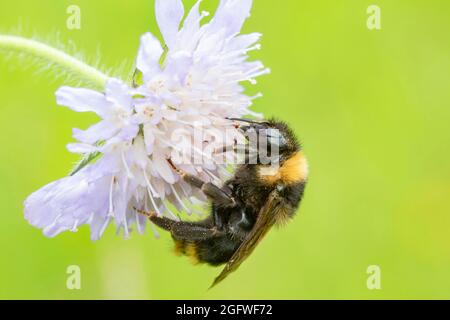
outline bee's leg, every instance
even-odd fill
[[[167,231],[169,231],[176,240],[188,240],[192,241],[208,239],[219,235],[223,235],[223,232],[219,231],[215,226],[213,227],[204,226],[197,223],[178,221],[173,220],[166,217],[160,217],[154,212],[148,212],[134,208],[137,212],[147,216],[151,222],[152,222],[157,226]]]
[[[220,188],[212,183],[206,183],[194,176],[187,175],[184,176],[184,180],[191,184],[200,188],[207,197],[212,200],[213,204],[213,208],[212,215],[214,220],[214,224],[219,230],[223,230],[224,223],[228,218],[228,214],[224,214],[224,210],[218,210],[219,208],[236,207],[236,200],[232,197],[232,193],[231,189],[227,186]]]
[[[197,224],[189,222],[175,221],[165,217],[158,217],[155,215],[151,215],[150,219],[154,224],[163,229],[169,231],[176,240],[197,241],[202,240],[206,240],[219,235],[224,234],[216,228],[210,228]]]
[[[236,202],[232,195],[232,190],[227,186],[220,188],[214,184],[205,182],[201,179],[193,175],[188,174],[181,170],[176,167],[170,159],[168,161],[172,167],[183,179],[186,182],[192,186],[197,188],[201,190],[213,203],[213,215],[214,223],[215,227],[222,231],[224,218],[223,216],[222,218],[217,209],[217,207],[232,207],[236,206]]]
[[[235,206],[236,204],[234,199],[231,194],[231,190],[225,187],[221,188],[212,183],[208,183],[197,177],[193,175],[188,174],[183,171],[179,169],[169,159],[169,163],[172,167],[183,179],[186,182],[192,186],[199,189],[210,199],[217,205],[226,207],[229,206]]]
[[[233,206],[236,204],[234,199],[231,194],[229,188],[220,188],[214,184],[209,182],[208,183],[195,176],[187,174],[183,174],[183,180],[189,184],[199,189],[210,199],[217,205],[226,207],[229,206]]]

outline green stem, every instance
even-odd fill
[[[0,35],[0,49],[5,49],[9,51],[16,51],[30,55],[39,58],[44,59],[65,69],[76,75],[82,79],[84,79],[99,87],[104,88],[106,82],[109,77],[95,68],[88,65],[64,52],[37,41],[16,36]]]

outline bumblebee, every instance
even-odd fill
[[[274,120],[262,122],[240,119],[232,119],[244,133],[257,132],[260,140],[258,146],[265,145],[269,150],[276,146],[278,151],[275,161],[277,165],[263,163],[257,155],[255,162],[247,161],[238,167],[233,177],[220,187],[212,183],[203,181],[197,177],[185,173],[179,170],[169,161],[173,167],[187,183],[200,190],[207,196],[211,203],[211,213],[206,219],[196,222],[175,221],[165,217],[159,217],[154,213],[147,214],[152,222],[159,227],[170,232],[175,243],[175,249],[178,254],[189,256],[195,263],[206,263],[213,266],[226,265],[222,272],[214,281],[211,287],[216,285],[237,269],[274,225],[283,225],[294,217],[303,196],[308,176],[308,164],[301,147],[293,132],[286,123]]]

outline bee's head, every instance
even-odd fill
[[[262,121],[249,120],[245,119],[229,119],[237,122],[238,128],[248,137],[257,136],[258,150],[262,148],[267,148],[268,153],[271,154],[273,150],[278,150],[280,157],[280,162],[288,158],[300,150],[300,145],[294,133],[286,123],[275,119],[271,119]]]

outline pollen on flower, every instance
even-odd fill
[[[152,106],[148,105],[144,107],[144,112],[143,110],[144,115],[149,116],[147,117],[152,117],[154,114],[154,108],[153,110]]]
[[[79,225],[90,224],[92,239],[99,240],[109,223],[114,221],[119,232],[128,237],[133,228],[143,234],[148,220],[139,210],[178,219],[173,209],[190,214],[196,212],[195,206],[206,199],[203,194],[183,181],[177,168],[207,181],[219,183],[229,177],[229,152],[216,152],[232,146],[231,150],[243,139],[242,135],[229,119],[248,115],[259,116],[250,109],[252,101],[262,95],[247,96],[240,82],[247,81],[256,84],[255,78],[270,72],[260,61],[248,61],[248,52],[261,49],[259,42],[261,35],[257,33],[241,35],[240,31],[250,12],[249,0],[222,0],[214,17],[208,23],[201,23],[209,13],[199,10],[199,0],[185,16],[181,0],[156,0],[156,16],[165,44],[149,33],[142,36],[136,62],[137,71],[142,77],[131,86],[117,79],[109,78],[103,93],[81,88],[60,88],[56,94],[58,103],[78,112],[95,112],[102,120],[86,130],[74,129],[74,137],[78,142],[69,145],[72,152],[88,155],[95,153],[101,155],[74,174],[52,183],[32,194],[25,202],[25,216],[31,224],[44,230],[44,234],[51,237],[65,231],[76,231]]]
[[[150,82],[149,86],[149,90],[155,93],[157,93],[165,88],[165,84],[164,80],[161,79],[153,82]]]

